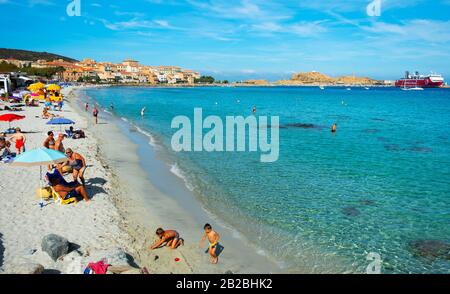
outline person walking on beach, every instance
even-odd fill
[[[159,240],[155,242],[151,247],[150,245],[150,250],[152,250],[156,249],[160,247],[166,242],[166,246],[172,248],[170,249],[175,249],[177,248],[184,243],[184,240],[180,237],[178,232],[174,230],[164,230],[161,228],[156,229],[156,234],[159,238]]]
[[[219,243],[220,235],[216,232],[213,230],[211,225],[207,223],[204,227],[205,232],[201,239],[200,244],[200,248],[201,246],[202,248],[207,237],[208,238],[209,244],[209,246],[206,252],[210,254],[210,260],[212,264],[217,264],[218,262],[218,257],[223,248]]]
[[[85,111],[87,112],[89,108],[89,103],[85,103]]]
[[[93,111],[93,115],[95,123],[96,124],[98,124],[98,114],[99,112],[96,106],[95,105]]]
[[[12,134],[11,138],[8,140],[14,142],[15,144],[17,154],[20,154],[25,151],[26,136],[23,134],[20,128],[15,128],[16,132],[13,136]]]
[[[145,108],[144,106],[141,110],[141,117],[144,117],[145,113],[146,106]]]

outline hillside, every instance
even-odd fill
[[[34,61],[41,60],[52,61],[58,59],[62,59],[68,62],[77,62],[77,60],[67,57],[59,55],[46,52],[38,52],[23,50],[14,49],[0,48],[0,59],[8,59],[10,58],[20,60]]]
[[[278,84],[285,85],[318,85],[322,84],[329,85],[339,84],[358,85],[362,84],[363,85],[369,85],[374,84],[378,81],[365,77],[345,76],[337,77],[339,78],[334,78],[318,72],[313,71],[311,72],[303,72],[297,73],[292,75],[291,80],[282,80],[277,82]]]

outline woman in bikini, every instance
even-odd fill
[[[80,179],[83,186],[85,186],[84,171],[85,173],[86,165],[85,158],[79,154],[74,152],[73,153],[73,149],[67,148],[65,152],[66,156],[70,159],[68,161],[61,166],[59,170],[61,171],[63,166],[71,166],[73,170],[73,177],[74,181],[77,181],[78,177]]]

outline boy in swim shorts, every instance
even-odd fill
[[[204,242],[208,237],[209,245],[207,252],[210,254],[210,260],[212,264],[217,264],[218,262],[218,256],[222,250],[223,247],[219,244],[220,235],[216,232],[213,230],[211,225],[207,223],[204,227],[205,234],[202,237],[200,243],[200,247],[203,247]]]

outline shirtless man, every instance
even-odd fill
[[[26,136],[22,133],[20,128],[15,128],[16,132],[14,135],[13,134],[9,140],[15,143],[16,151],[17,149],[17,154],[20,154],[25,151]]]
[[[172,248],[170,249],[175,249],[179,247],[180,245],[184,243],[183,239],[181,238],[180,237],[178,232],[174,230],[164,230],[161,228],[156,229],[156,234],[160,239],[157,241],[151,246],[150,245],[150,250],[152,250],[156,249],[160,247],[166,242],[166,246]]]
[[[219,242],[220,236],[218,233],[213,230],[211,225],[207,223],[204,227],[205,234],[202,237],[200,243],[200,248],[201,246],[202,248],[207,237],[209,242],[208,253],[209,253],[211,257],[210,259],[212,264],[217,264],[218,262],[218,256],[217,247],[221,246],[220,245]]]
[[[65,153],[65,149],[63,144],[64,136],[61,132],[60,134],[59,132],[58,137],[55,142],[54,149],[62,153]]]

